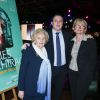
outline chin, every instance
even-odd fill
[[[39,47],[42,48],[43,48],[43,46],[43,45]]]
[[[60,31],[62,29],[56,29],[56,31]]]

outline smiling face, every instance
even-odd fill
[[[35,41],[34,42],[38,48],[41,48],[39,49],[43,48],[46,42],[46,38],[44,34],[41,32],[39,33],[35,36]]]
[[[59,15],[55,15],[57,16],[54,16],[52,23],[52,24],[54,30],[59,31],[62,29],[63,23],[63,18]]]
[[[72,28],[75,33],[78,34],[85,34],[87,30],[87,22],[85,20],[81,19],[76,19],[74,22],[73,27],[74,28]]]
[[[80,34],[85,34],[86,30],[86,26],[85,28],[84,23],[80,22],[78,23],[77,23],[75,27],[73,29],[75,33]]]

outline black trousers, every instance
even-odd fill
[[[62,92],[64,85],[63,87],[64,83],[65,75],[67,70],[65,65],[63,66],[51,66],[53,67],[52,70],[52,88],[54,88],[54,100],[63,100],[61,98]]]
[[[79,74],[79,72],[73,71],[69,69],[69,79],[70,85],[72,96],[72,100],[84,100],[84,96],[85,97],[88,90],[90,84],[92,80],[92,77],[91,76],[87,76],[84,71],[84,74]]]

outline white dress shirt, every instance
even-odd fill
[[[61,49],[61,65],[65,65],[66,63],[65,51],[65,47],[64,38],[62,32],[63,31],[59,31],[59,36]],[[53,28],[52,31],[53,37],[54,51],[54,66],[57,66],[57,56],[56,43],[56,36],[57,30],[56,32]]]

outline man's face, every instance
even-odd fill
[[[62,29],[63,23],[63,18],[59,15],[58,15],[54,17],[52,23],[53,29],[57,31],[60,31]]]

